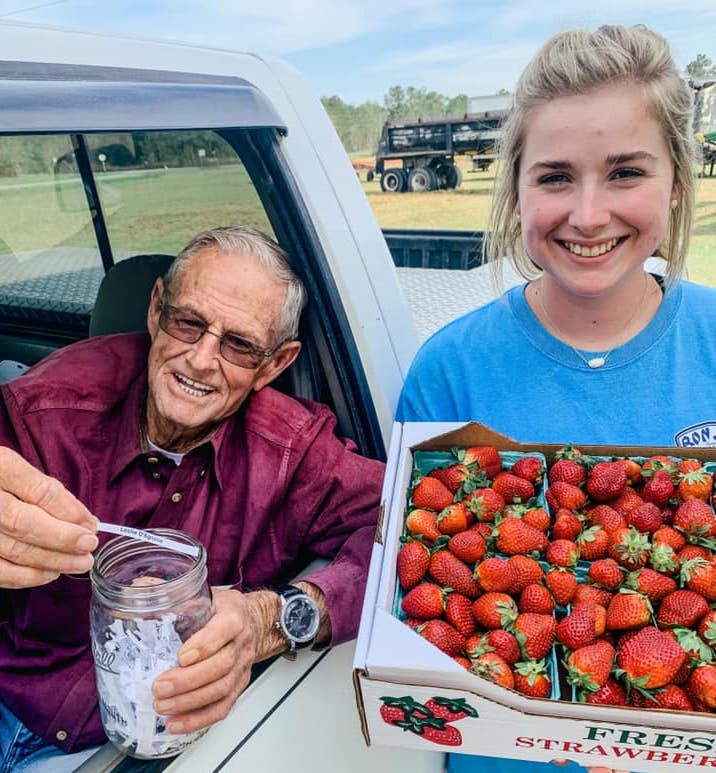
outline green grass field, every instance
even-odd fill
[[[247,223],[266,230],[270,228],[264,210],[243,166],[234,165],[218,167],[165,169],[98,174],[103,209],[115,250],[129,253],[156,252],[176,253],[197,231],[216,225],[231,223]],[[0,179],[0,195],[3,201],[3,230],[0,236],[0,246],[16,254],[48,247],[93,247],[95,240],[82,190],[76,177],[65,175],[55,179],[49,174]],[[494,178],[493,170],[482,172],[464,172],[462,186],[456,190],[403,194],[383,193],[377,181],[361,183],[381,227],[484,230],[487,224]],[[697,211],[688,266],[690,278],[716,287],[716,181],[715,177],[698,179]]]
[[[485,230],[488,220],[491,201],[491,193],[495,172],[491,169],[484,172],[463,172],[463,184],[455,191],[434,191],[425,193],[393,194],[382,192],[377,180],[362,183],[372,208],[382,228],[428,228],[470,230]],[[688,263],[689,278],[701,283],[716,286],[716,176],[697,179],[697,208]]]

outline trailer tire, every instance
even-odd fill
[[[385,192],[390,192],[397,193],[405,191],[406,188],[407,178],[404,170],[399,168],[384,170],[380,180],[381,189]]]
[[[447,189],[454,189],[460,186],[462,179],[462,171],[456,164],[452,163],[445,164],[445,184]]]
[[[409,172],[407,183],[409,192],[423,192],[432,190],[437,187],[437,177],[432,169],[428,167],[415,167]]]
[[[374,174],[373,170],[368,170],[366,177],[367,182],[372,182],[374,179]]]

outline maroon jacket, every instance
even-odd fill
[[[158,454],[141,452],[139,425],[147,384],[146,364],[149,340],[145,334],[131,334],[93,338],[60,350],[21,377],[1,387],[4,404],[0,404],[0,443],[17,450],[34,465],[60,480],[101,520],[141,527],[169,527],[184,530],[199,539],[207,548],[209,583],[247,589],[286,582],[314,556],[336,560],[306,578],[320,587],[327,598],[335,644],[356,635],[381,492],[383,465],[355,454],[353,445],[334,436],[335,416],[323,405],[291,398],[269,387],[252,394],[239,413],[226,420],[210,441],[186,454],[180,466]],[[89,634],[90,580],[65,576],[46,586],[27,590],[0,590],[4,623],[0,628],[0,698],[30,729],[69,753],[102,741]]]

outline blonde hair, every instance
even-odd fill
[[[602,85],[619,82],[634,82],[642,87],[651,114],[661,127],[669,147],[674,169],[674,184],[678,194],[678,204],[670,210],[667,232],[657,253],[667,261],[666,284],[670,284],[681,275],[687,258],[694,207],[694,142],[692,134],[693,96],[688,85],[678,72],[666,39],[642,26],[604,25],[594,32],[578,29],[558,33],[545,43],[523,72],[517,84],[513,107],[504,124],[500,147],[501,162],[496,179],[489,228],[485,241],[485,254],[490,261],[509,255],[520,274],[529,280],[541,273],[524,250],[520,226],[516,218],[520,164],[530,111],[555,98],[585,94]]]

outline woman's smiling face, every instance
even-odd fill
[[[519,213],[525,249],[534,262],[565,291],[576,296],[593,297],[608,291],[629,275],[640,273],[644,260],[655,253],[666,233],[671,201],[679,195],[674,188],[673,164],[663,129],[652,115],[641,87],[633,82],[619,82],[598,88],[586,94],[555,99],[529,111],[518,180]]]

